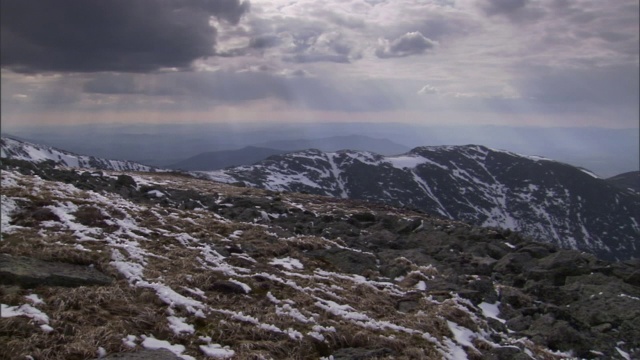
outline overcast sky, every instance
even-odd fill
[[[152,1],[132,0],[2,0],[0,7],[2,86],[2,128],[24,125],[69,123],[200,122],[234,122],[395,121],[426,124],[503,124],[508,125],[638,127],[639,107],[639,0],[592,1],[550,0],[263,0],[163,0]]]

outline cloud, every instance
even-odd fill
[[[431,85],[427,84],[418,91],[418,94],[422,95],[431,94],[438,94],[439,92],[439,90],[435,87]]]
[[[3,68],[25,73],[50,72],[95,72],[100,71],[147,72],[165,68],[188,68],[193,60],[214,55],[216,29],[209,24],[211,16],[235,25],[249,8],[249,2],[237,0],[161,0],[152,2],[121,0],[86,1],[82,0],[59,0],[55,1],[41,0],[3,0],[0,4],[0,24],[1,28],[0,63]]]
[[[511,20],[518,23],[525,23],[534,22],[545,16],[546,12],[540,5],[541,2],[533,2],[529,0],[485,0],[479,3],[479,5],[488,16],[500,15],[505,16]]]
[[[268,34],[266,35],[261,35],[251,38],[249,44],[250,48],[260,49],[269,48],[276,46],[281,42],[278,36],[273,34]]]
[[[486,13],[490,15],[503,14],[512,14],[525,8],[529,0],[486,0],[480,5]]]
[[[388,87],[381,83],[357,81],[347,82],[342,79],[334,79],[330,76],[315,77],[302,70],[282,70],[259,68],[254,68],[241,71],[228,71],[177,73],[118,75],[114,74],[100,74],[85,82],[82,89],[83,96],[96,100],[109,98],[117,100],[116,104],[96,101],[97,110],[134,108],[140,104],[150,105],[164,103],[170,99],[175,109],[208,109],[219,105],[240,104],[260,100],[273,100],[285,103],[295,108],[329,111],[377,111],[400,108],[405,104],[393,94],[387,91]]]
[[[376,56],[380,58],[386,58],[403,57],[420,54],[424,53],[427,50],[434,48],[438,43],[425,37],[419,32],[409,32],[392,41],[381,38],[375,52]]]

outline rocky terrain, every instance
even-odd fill
[[[640,357],[640,261],[608,262],[575,250],[563,250],[549,243],[536,242],[510,230],[474,226],[418,211],[348,199],[247,188],[197,179],[177,173],[132,173],[56,168],[52,162],[32,163],[18,160],[2,159],[2,238],[0,242],[0,347],[4,358],[62,359],[125,358],[172,359],[567,359],[631,359]]]
[[[608,260],[621,260],[640,257],[640,194],[626,187],[622,188],[598,177],[586,170],[537,156],[527,156],[475,145],[418,147],[403,155],[384,156],[369,152],[355,151],[322,152],[316,149],[275,156],[254,165],[202,173],[205,177],[226,182],[241,182],[249,186],[278,191],[292,191],[385,203],[419,210],[432,214],[481,226],[498,227],[514,230],[541,241],[551,242],[561,247],[586,251]]]

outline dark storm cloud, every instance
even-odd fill
[[[425,37],[419,32],[409,32],[392,41],[384,40],[380,43],[375,52],[376,56],[380,58],[406,57],[412,55],[420,54],[431,48],[435,47],[437,43]]]
[[[328,79],[311,77],[300,71],[294,72],[288,76],[267,71],[246,71],[240,72],[218,71],[205,73],[199,72],[186,73],[140,74],[135,75],[136,81],[132,81],[126,76],[111,74],[100,75],[85,83],[84,90],[85,94],[112,95],[140,96],[149,98],[167,96],[176,102],[177,108],[204,109],[220,104],[239,104],[249,101],[265,99],[276,99],[298,107],[320,110],[353,111],[370,111],[396,109],[402,106],[394,95],[381,84],[360,82],[344,87]],[[120,103],[117,107],[121,109],[127,105]]]
[[[99,1],[75,0],[3,0],[0,4],[0,24],[1,28],[0,63],[2,67],[18,72],[30,73],[45,72],[86,72],[105,71],[146,72],[168,67],[187,68],[194,59],[214,55],[216,29],[209,24],[209,18],[213,16],[231,23],[237,23],[242,15],[248,10],[249,2],[237,0],[161,0],[155,1],[131,0],[103,0]]]

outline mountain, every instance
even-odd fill
[[[631,171],[633,172],[628,172],[605,179],[610,183],[622,189],[628,189],[640,194],[640,171]]]
[[[421,210],[431,214],[484,226],[511,229],[543,241],[551,242],[563,247],[588,251],[606,259],[626,259],[640,256],[640,196],[636,193],[619,189],[586,170],[537,156],[525,156],[475,145],[456,146],[418,147],[403,155],[395,156],[384,156],[369,152],[356,151],[322,152],[318,150],[310,150],[271,157],[253,166],[243,166],[205,174],[208,178],[229,182],[242,182],[250,186],[278,191],[290,191],[382,202]]]
[[[76,154],[66,151],[47,146],[34,144],[24,141],[6,137],[0,138],[0,158],[23,160],[36,163],[51,161],[67,167],[90,168],[104,170],[133,171],[143,171],[141,172],[155,171],[155,168],[130,161],[120,160],[109,160],[96,157]]]
[[[488,359],[637,359],[640,355],[640,261],[608,262],[575,250],[563,250],[507,230],[482,228],[387,205],[297,193],[282,193],[223,184],[168,172],[136,173],[105,171],[89,176],[85,171],[4,158],[0,164],[2,187],[0,258],[0,340],[3,358],[12,359],[335,359],[418,359],[441,360]],[[398,165],[409,166],[410,160],[396,160]]]
[[[309,139],[287,140],[271,141],[260,144],[260,146],[288,151],[297,151],[309,149],[318,149],[324,151],[337,151],[347,149],[366,151],[372,151],[381,154],[388,155],[392,155],[404,153],[410,150],[410,148],[398,144],[387,139],[380,139],[359,135],[349,135],[347,136],[335,136],[318,139]]]
[[[241,149],[210,152],[205,152],[167,166],[169,168],[190,171],[201,171],[222,169],[227,167],[234,166],[252,164],[271,156],[285,153],[286,151],[267,148],[249,146]]]

